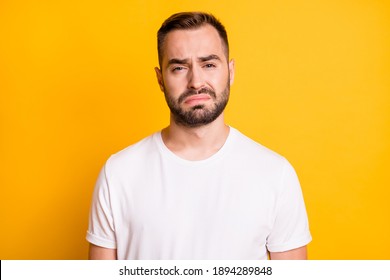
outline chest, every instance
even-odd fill
[[[224,163],[220,165],[201,166],[190,166],[150,165],[147,172],[138,172],[117,183],[119,186],[113,194],[117,198],[112,201],[119,201],[119,205],[114,205],[114,215],[117,220],[126,221],[117,224],[124,224],[129,226],[129,230],[138,230],[155,232],[163,229],[166,234],[181,232],[185,234],[201,231],[213,232],[217,235],[226,232],[234,232],[248,237],[259,232],[267,233],[271,229],[274,218],[274,214],[276,199],[276,182],[267,177],[267,174],[259,170],[249,168],[243,165]]]

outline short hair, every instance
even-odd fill
[[[158,56],[160,67],[161,67],[162,58],[163,54],[163,45],[166,37],[169,32],[176,30],[185,30],[196,29],[206,24],[209,24],[214,27],[217,31],[219,35],[222,40],[225,51],[226,58],[229,59],[229,47],[227,33],[224,26],[222,24],[216,17],[211,14],[202,12],[180,12],[172,15],[164,21],[157,34]]]

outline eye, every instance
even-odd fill
[[[177,66],[172,68],[172,72],[176,72],[184,70],[184,67],[182,66]]]
[[[214,65],[216,64],[208,63],[203,66],[206,68],[215,68],[216,66]]]

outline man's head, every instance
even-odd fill
[[[211,123],[221,115],[229,99],[230,87],[234,77],[234,61],[228,61],[228,44],[226,32],[222,24],[211,15],[202,13],[180,13],[172,16],[164,22],[158,33],[159,62],[160,68],[155,68],[159,85],[164,94],[174,123],[188,127],[197,127]]]

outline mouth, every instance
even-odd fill
[[[205,101],[209,99],[216,99],[216,95],[214,91],[210,89],[206,88],[203,88],[199,90],[190,89],[186,91],[178,97],[178,104],[185,103],[188,101]]]
[[[195,94],[197,95],[192,95],[188,97],[184,100],[184,103],[191,106],[197,105],[201,103],[203,103],[211,99],[211,96],[208,94]]]

